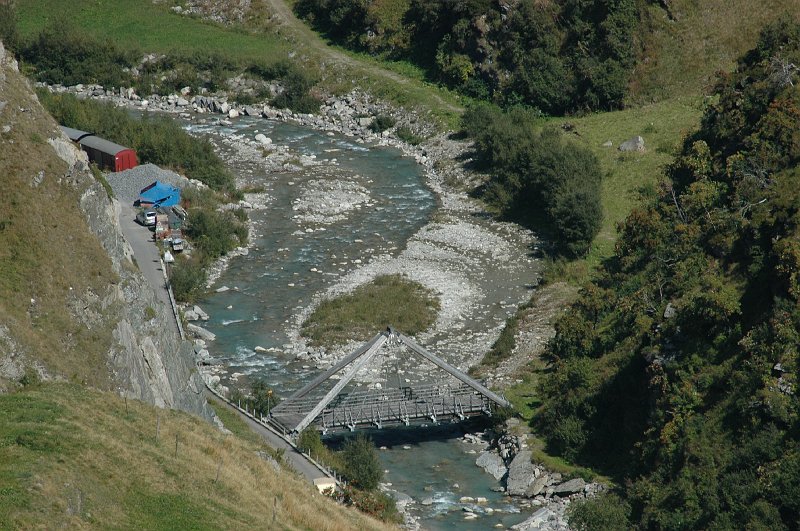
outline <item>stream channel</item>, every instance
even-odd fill
[[[291,332],[296,330],[296,316],[319,294],[376,256],[397,256],[405,247],[410,237],[430,222],[438,207],[435,195],[426,187],[423,167],[394,148],[363,143],[342,135],[318,131],[295,124],[244,117],[227,123],[208,118],[183,122],[188,131],[209,137],[236,173],[238,182],[263,187],[261,207],[248,211],[254,226],[249,254],[232,259],[212,288],[228,287],[228,291],[214,291],[199,303],[211,318],[204,326],[218,337],[209,347],[215,362],[223,367],[223,384],[247,388],[247,379],[262,378],[283,397],[320,372],[313,362],[299,357]],[[498,483],[474,464],[480,449],[459,439],[467,428],[453,423],[426,429],[386,429],[369,433],[382,450],[378,453],[386,471],[384,482],[415,500],[407,508],[423,529],[488,529],[501,523],[504,528],[525,519],[511,499],[491,490]],[[303,218],[298,208],[321,175],[362,192],[360,205],[348,207],[323,223]],[[277,170],[263,166],[264,154],[252,146],[244,151],[237,139],[251,140],[258,132],[268,136],[275,146],[287,147],[296,161]],[[515,304],[497,310],[491,326],[499,326]],[[487,497],[487,504],[459,503],[461,496]],[[478,516],[473,520],[465,520],[465,507]],[[519,293],[519,279],[512,280]]]

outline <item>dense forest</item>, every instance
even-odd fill
[[[740,58],[733,73],[721,75],[699,130],[689,137],[658,188],[645,197],[622,225],[615,255],[605,264],[598,279],[584,288],[579,302],[557,323],[557,334],[547,350],[551,369],[541,381],[542,404],[538,428],[552,451],[614,477],[619,490],[575,508],[571,524],[578,528],[717,529],[743,528],[792,529],[800,528],[800,427],[798,389],[800,338],[800,139],[800,24],[784,22],[766,27],[755,48]]]
[[[337,43],[391,59],[411,61],[425,69],[430,77],[470,96],[502,105],[526,104],[549,114],[617,108],[621,106],[637,56],[640,18],[636,0],[557,0],[552,2],[491,0],[474,0],[447,2],[423,0],[297,0],[295,12]]]

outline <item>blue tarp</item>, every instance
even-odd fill
[[[137,202],[141,205],[164,206],[164,207],[176,205],[180,203],[180,189],[162,182],[158,181],[141,190]]]

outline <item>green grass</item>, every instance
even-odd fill
[[[352,340],[367,340],[376,333],[390,326],[405,334],[414,335],[426,330],[435,322],[439,305],[438,299],[428,290],[421,285],[398,275],[379,276],[370,283],[359,287],[351,293],[329,300],[323,301],[303,324],[302,334],[310,339],[313,344],[329,347],[345,343]]]
[[[267,529],[337,529],[386,528],[379,523],[320,496],[308,482],[276,469],[255,454],[260,447],[235,435],[225,435],[205,421],[181,412],[164,410],[133,400],[124,401],[117,395],[65,384],[42,384],[14,394],[0,395],[0,529]]]
[[[643,11],[647,25],[643,37],[643,55],[634,73],[629,100],[636,103],[659,101],[687,94],[699,96],[714,85],[716,71],[731,71],[738,56],[755,46],[759,31],[768,23],[786,15],[797,17],[800,13],[800,3],[783,0],[764,0],[756,3],[751,0],[671,0],[669,4],[675,20],[669,20],[664,11],[654,3],[650,3]]]
[[[150,0],[75,0],[68,2],[57,0],[30,0],[18,3],[19,28],[23,37],[30,37],[52,24],[60,24],[66,21],[94,36],[107,38],[124,48],[137,48],[146,52],[189,52],[200,50],[217,53],[237,60],[250,61],[267,58],[285,58],[290,50],[289,43],[275,35],[256,34],[235,30],[173,13],[165,4],[155,4]]]
[[[600,232],[594,241],[587,257],[569,264],[562,278],[584,280],[593,268],[613,253],[618,224],[625,219],[638,200],[639,190],[656,184],[662,175],[665,167],[673,158],[683,138],[699,125],[699,120],[702,113],[702,104],[699,98],[693,99],[676,99],[614,112],[598,113],[576,118],[560,118],[549,120],[556,125],[572,124],[577,138],[593,151],[599,158],[604,175],[602,184],[603,224]],[[623,153],[618,150],[619,144],[639,134],[644,138],[646,151],[642,153]],[[612,148],[602,146],[607,141],[613,142]]]

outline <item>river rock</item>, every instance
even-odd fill
[[[217,338],[215,334],[197,325],[189,323],[186,328],[190,332],[199,338],[208,341],[213,341]]]
[[[645,152],[645,143],[643,137],[639,136],[636,136],[624,142],[619,146],[618,150],[625,152]]]
[[[192,309],[195,314],[197,315],[200,320],[207,321],[209,320],[209,315],[205,312],[198,306],[194,305]]]
[[[273,143],[272,142],[271,138],[270,138],[265,135],[261,133],[260,133],[255,136],[255,140],[260,143],[264,145],[270,145]]]
[[[522,450],[515,456],[508,469],[508,475],[506,485],[508,495],[523,496],[536,477],[535,468],[531,460],[532,452],[528,450]]]
[[[531,517],[524,521],[511,527],[511,529],[518,531],[526,531],[540,529],[543,524],[551,519],[554,515],[553,511],[545,507],[542,507],[535,512]]]
[[[434,502],[433,498],[429,497],[427,497],[421,501],[421,505],[425,506],[429,506],[433,504]]]
[[[228,112],[228,117],[232,119],[234,118],[238,118],[240,115],[238,110],[234,109],[230,109]]]
[[[489,451],[485,451],[476,459],[476,465],[482,468],[497,480],[501,480],[506,474],[508,470],[500,456],[494,452]]]
[[[577,478],[570,480],[553,487],[553,494],[571,494],[583,491],[586,485],[585,481],[581,478]]]
[[[534,497],[542,492],[547,485],[550,480],[550,476],[546,474],[543,474],[533,480],[531,484],[527,489],[525,493],[525,497]]]

